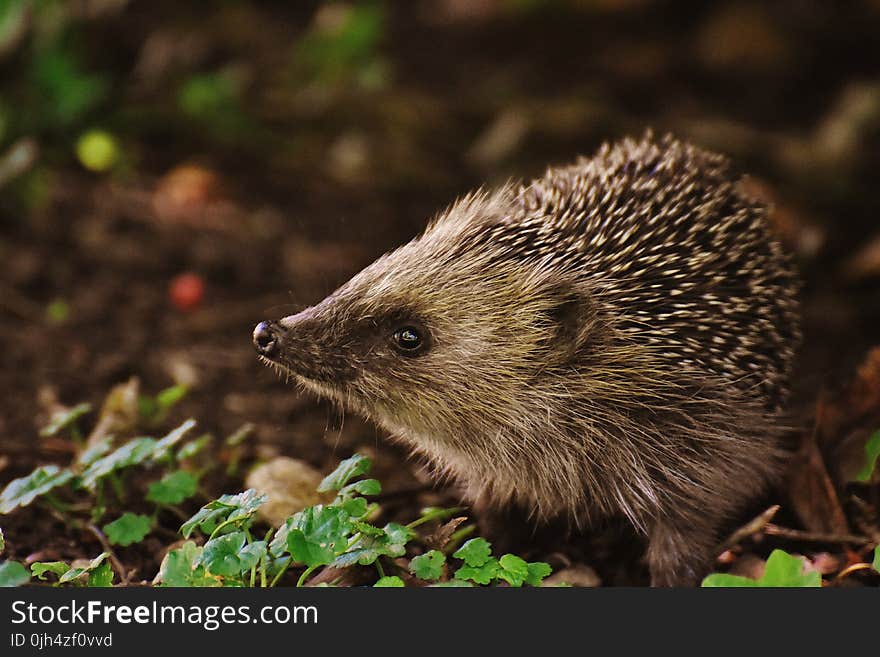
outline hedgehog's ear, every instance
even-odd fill
[[[595,305],[589,293],[577,284],[563,283],[554,290],[554,304],[546,311],[553,330],[548,342],[548,356],[554,364],[562,364],[569,361],[582,351],[593,335],[597,324]]]

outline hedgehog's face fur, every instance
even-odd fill
[[[563,367],[583,347],[596,327],[588,291],[557,272],[529,265],[486,247],[485,236],[514,210],[506,205],[509,189],[491,196],[479,195],[458,203],[419,238],[379,259],[319,304],[275,323],[272,362],[291,372],[304,387],[368,415],[397,434],[426,447],[425,440],[444,453],[459,443],[464,435],[473,440],[475,426],[485,427],[481,434],[489,436],[520,421],[523,408],[542,378]],[[459,449],[481,449],[472,443]]]

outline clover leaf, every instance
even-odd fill
[[[111,544],[125,546],[140,542],[151,530],[151,526],[152,522],[150,517],[145,515],[126,512],[119,518],[103,526],[103,530]]]
[[[485,585],[491,583],[499,574],[501,568],[498,560],[493,557],[491,557],[478,566],[463,566],[456,571],[454,577],[461,580],[469,580],[479,584]]]
[[[325,492],[333,490],[341,491],[352,478],[365,474],[372,468],[372,461],[367,457],[360,454],[354,454],[353,456],[340,462],[335,470],[324,478],[317,489],[320,492]]]
[[[36,468],[32,473],[24,477],[15,479],[8,484],[0,495],[0,514],[5,514],[20,506],[27,506],[36,498],[69,481],[73,478],[73,473],[66,469],[62,470],[57,465],[48,465]]]
[[[227,577],[234,577],[254,567],[266,553],[266,544],[263,540],[247,544],[246,534],[242,531],[236,531],[210,540],[205,544],[201,553],[195,563],[197,565],[204,565],[210,573]]]
[[[511,554],[505,554],[499,558],[499,569],[497,577],[506,581],[513,587],[521,587],[528,577],[529,573],[527,562],[518,556]]]
[[[19,562],[10,560],[8,561],[0,562],[0,587],[16,587],[30,582],[31,576],[27,569]]]
[[[483,566],[491,557],[491,544],[486,540],[482,538],[468,539],[452,556],[463,560],[468,566],[475,567]]]
[[[198,480],[194,474],[183,470],[179,470],[165,475],[161,480],[150,484],[147,495],[147,500],[159,504],[176,505],[191,497],[197,492]]]
[[[332,563],[336,557],[344,552],[348,546],[348,538],[352,530],[348,514],[342,507],[326,506],[319,504],[305,509],[294,515],[286,538],[288,550],[295,561],[310,566],[326,565]]]
[[[207,533],[211,533],[222,524],[247,526],[251,523],[257,510],[267,499],[266,495],[260,494],[254,489],[249,489],[241,493],[234,495],[225,495],[205,505],[194,515],[182,525],[180,531],[184,538],[188,538],[197,527]]]
[[[68,409],[64,409],[54,413],[51,417],[48,425],[41,429],[39,435],[42,437],[48,437],[56,435],[63,429],[74,424],[77,419],[91,411],[91,405],[87,403],[82,403]]]
[[[405,587],[403,580],[397,576],[383,576],[374,584],[374,588],[400,588]]]
[[[198,546],[192,541],[186,541],[181,547],[168,552],[162,561],[159,571],[154,582],[161,586],[184,587],[215,587],[222,586],[222,582],[219,577],[208,573],[207,569],[199,563],[204,548]]]
[[[421,555],[415,557],[410,561],[409,568],[412,573],[421,579],[426,580],[436,580],[440,578],[442,574],[443,566],[445,562],[445,555],[441,552],[437,550],[432,550]]]

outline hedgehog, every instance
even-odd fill
[[[790,258],[769,231],[767,207],[745,193],[727,158],[667,136],[657,139],[648,133],[640,139],[624,139],[570,165],[548,168],[542,178],[469,193],[437,216],[417,238],[376,260],[321,302],[294,315],[257,324],[252,337],[260,358],[292,376],[302,387],[369,418],[426,460],[437,476],[456,481],[465,499],[482,509],[522,509],[536,526],[562,518],[575,527],[593,527],[598,520],[623,517],[645,538],[645,559],[653,586],[694,586],[711,569],[721,531],[775,480],[784,458],[784,409],[790,369],[799,340],[798,279]]]

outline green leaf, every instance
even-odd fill
[[[48,437],[56,435],[63,429],[75,423],[77,419],[91,411],[91,405],[87,403],[82,403],[70,408],[59,411],[53,414],[48,425],[41,429],[39,435],[42,437]]]
[[[488,562],[491,557],[491,544],[483,538],[475,538],[467,541],[452,555],[455,557],[461,559],[469,566],[474,567],[479,567]]]
[[[269,545],[268,551],[271,556],[276,558],[286,553],[288,548],[287,543],[287,538],[290,531],[298,520],[296,514],[287,518],[275,532]]]
[[[865,444],[865,463],[861,470],[856,474],[856,481],[863,482],[869,482],[871,479],[875,470],[877,462],[880,457],[880,431],[876,431]]]
[[[237,109],[239,93],[239,85],[234,76],[221,71],[217,73],[209,73],[191,76],[180,89],[178,97],[178,103],[182,112],[198,119],[219,119],[231,109]]]
[[[140,437],[131,440],[107,455],[100,458],[87,467],[81,476],[83,485],[92,490],[99,480],[115,471],[142,463],[154,455],[157,442],[154,438]]]
[[[18,561],[8,561],[0,562],[0,587],[15,587],[23,585],[30,581],[31,576],[27,569]]]
[[[105,561],[89,571],[88,581],[87,586],[92,587],[111,587],[112,585],[114,574],[109,561]]]
[[[701,586],[709,588],[714,587],[726,588],[735,587],[760,587],[759,581],[749,578],[725,573],[712,573],[703,579]]]
[[[228,446],[233,447],[237,446],[244,442],[249,437],[253,434],[255,428],[252,423],[245,423],[226,438],[224,442]]]
[[[552,570],[549,564],[542,562],[532,562],[528,564],[528,573],[525,582],[531,586],[540,586],[544,578],[551,574]]]
[[[325,85],[331,85],[350,78],[360,73],[362,77],[380,62],[378,51],[385,29],[385,12],[380,3],[361,3],[345,7],[333,25],[315,25],[300,39],[295,52],[295,69],[299,75]],[[381,77],[376,84],[385,80]]]
[[[204,434],[185,444],[177,451],[176,458],[179,462],[193,457],[205,449],[213,439],[212,434]]]
[[[454,579],[444,582],[437,582],[430,584],[430,587],[435,588],[472,588],[475,586],[472,582],[459,579]]]
[[[188,419],[179,426],[174,429],[156,443],[153,454],[150,456],[155,460],[165,457],[169,450],[185,436],[190,430],[196,426],[196,421],[193,419]]]
[[[320,492],[325,492],[333,490],[340,490],[353,478],[367,473],[371,469],[372,463],[371,459],[360,454],[354,454],[353,456],[342,461],[333,472],[323,479],[317,489]]]
[[[361,518],[367,514],[369,507],[367,500],[360,497],[345,500],[340,504],[352,518]]]
[[[31,20],[31,6],[30,0],[5,0],[0,3],[0,50],[6,55],[10,54],[16,44],[29,27]],[[0,131],[0,142],[4,136]]]
[[[257,510],[267,499],[266,495],[260,494],[255,489],[250,489],[235,495],[224,495],[204,506],[186,522],[182,526],[180,531],[184,538],[189,538],[194,529],[199,528],[206,533],[211,533],[222,523],[236,524],[244,527],[251,523]]]
[[[391,588],[401,588],[405,587],[403,580],[397,576],[384,576],[379,579],[374,585],[375,588],[380,588],[384,587]]]
[[[420,518],[408,525],[412,527],[436,520],[444,520],[462,511],[462,507],[445,508],[439,507],[427,507],[420,510]]]
[[[74,567],[69,569],[59,577],[59,584],[73,582],[79,579],[85,574],[89,575],[85,582],[77,582],[84,583],[90,582],[93,573],[98,570],[98,577],[101,577],[99,569],[109,556],[109,552],[104,552],[90,562],[88,566],[84,567]],[[111,578],[112,581],[112,573]]]
[[[146,500],[159,504],[176,505],[191,497],[197,492],[198,480],[194,474],[181,470],[166,474],[159,482],[150,483]]]
[[[804,571],[804,562],[802,558],[791,555],[782,550],[777,549],[773,551],[767,561],[763,577],[759,580],[762,586],[769,587],[816,587],[821,586],[821,574],[815,571]]]
[[[410,561],[409,568],[412,573],[421,579],[426,580],[435,580],[440,578],[442,574],[443,566],[445,562],[445,555],[441,552],[437,550],[432,550],[424,554],[415,557]]]
[[[106,436],[91,446],[80,452],[76,459],[76,464],[82,468],[86,468],[98,459],[108,453],[112,447],[113,441],[113,436]]]
[[[204,565],[210,573],[226,577],[234,577],[254,567],[266,553],[266,544],[263,540],[247,544],[246,534],[240,530],[209,540],[205,545],[201,554],[196,562],[196,565]]]
[[[415,536],[415,532],[409,528],[396,523],[389,523],[384,528],[380,529],[363,522],[352,523],[360,535],[345,553],[340,555],[332,564],[337,567],[346,567],[356,563],[363,565],[373,564],[380,556],[397,557],[402,556],[406,550],[406,544]]]
[[[355,494],[366,495],[378,495],[381,491],[381,485],[379,481],[375,479],[368,479],[348,484],[339,490],[339,496],[345,498]]]
[[[222,586],[221,580],[216,576],[209,574],[203,565],[198,565],[203,549],[199,547],[192,541],[187,541],[179,548],[168,552],[161,563],[159,571],[154,582],[161,586],[184,587],[217,587]]]
[[[188,392],[188,387],[184,385],[174,385],[159,392],[156,396],[156,400],[158,408],[163,411],[169,410],[183,399]]]
[[[287,546],[293,560],[308,566],[326,565],[332,563],[337,556],[345,551],[348,546],[348,538],[352,529],[347,512],[339,506],[324,506],[319,504],[305,509],[294,515],[292,525],[287,537]]]
[[[42,581],[46,581],[46,577],[47,573],[53,573],[59,578],[71,569],[68,563],[61,561],[54,561],[52,562],[36,562],[31,564],[31,572],[33,576]]]
[[[703,580],[702,587],[821,587],[821,573],[814,571],[804,571],[804,559],[789,554],[782,550],[776,549],[771,554],[766,563],[764,574],[757,580],[726,574],[711,574]]]
[[[66,469],[62,470],[57,465],[49,465],[36,468],[30,475],[11,481],[0,494],[0,514],[5,514],[20,506],[27,506],[35,499],[51,490],[68,482],[73,478],[73,473]]]
[[[161,391],[154,397],[145,395],[138,397],[138,410],[142,418],[149,420],[154,424],[158,424],[164,420],[175,405],[185,397],[188,392],[188,388],[184,385],[175,385]]]
[[[111,544],[125,546],[140,542],[151,530],[151,517],[144,515],[125,512],[121,517],[103,526],[103,530]]]
[[[388,541],[388,550],[386,554],[389,556],[402,556],[405,552],[405,545],[416,536],[414,531],[406,526],[395,523],[387,523],[383,529]]]
[[[499,562],[500,568],[498,572],[497,577],[506,581],[513,587],[521,587],[529,575],[529,571],[527,562],[518,556],[511,554],[506,554],[500,557]]]
[[[105,76],[86,73],[70,51],[59,46],[40,51],[32,57],[30,70],[28,75],[34,91],[37,95],[41,115],[37,120],[56,128],[66,128],[81,120],[91,110],[106,97],[109,85]]]
[[[499,561],[491,557],[478,566],[463,566],[457,570],[454,576],[456,579],[468,580],[485,585],[490,583],[499,575],[500,567]]]

